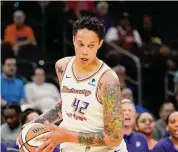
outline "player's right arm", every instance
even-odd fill
[[[48,121],[49,123],[53,123],[53,124],[60,121],[61,119],[62,121],[62,114],[61,116],[62,110],[62,101],[58,101],[54,107],[53,107],[43,114],[39,116],[39,117],[32,121],[34,123],[45,123],[43,122]],[[66,57],[64,58],[63,58],[57,61],[55,65],[56,73],[60,84],[61,84],[62,78],[66,69],[67,65],[67,64],[71,58],[72,57]]]

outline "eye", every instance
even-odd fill
[[[92,48],[94,47],[94,45],[90,45],[87,47]]]
[[[80,47],[82,47],[85,46],[81,43],[78,43],[79,48]]]

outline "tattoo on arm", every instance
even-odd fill
[[[103,102],[102,100],[104,107],[104,121],[105,127],[104,125],[105,131],[105,132],[109,137],[109,138],[113,143],[116,142],[121,141],[123,137],[123,114],[121,104],[121,96],[119,80],[115,78],[116,79],[108,80],[110,79],[105,79],[105,82],[102,88],[103,94]],[[110,75],[108,72],[108,76]]]
[[[56,64],[56,72],[62,75],[64,71],[62,68],[62,66],[57,66]]]
[[[108,146],[106,145],[114,146],[118,146],[118,145],[121,141],[123,137],[123,115],[121,105],[121,98],[120,89],[119,80],[114,77],[110,74],[106,74],[106,79],[103,79],[103,81],[99,83],[99,84],[98,88],[102,95],[101,100],[102,98],[103,109],[104,115],[103,113],[104,119],[104,130],[103,132],[93,133],[79,133],[78,138],[78,142],[81,144],[92,146]],[[111,80],[112,76],[114,78]]]
[[[48,111],[43,114],[37,118],[33,121],[31,122],[38,123],[45,123],[43,122],[47,121],[51,123],[55,123],[61,120],[60,116],[61,118],[61,110],[62,106],[61,102],[58,102],[55,106]]]
[[[104,133],[102,132],[98,132],[100,133],[79,133],[78,140],[80,144],[88,145],[93,146],[104,146],[106,145],[104,141]]]

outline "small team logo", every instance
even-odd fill
[[[137,140],[136,145],[137,148],[141,146],[141,142],[139,140],[138,142]]]
[[[94,86],[96,86],[96,79],[93,78],[88,84]]]

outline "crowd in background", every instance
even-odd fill
[[[87,15],[96,17],[104,24],[106,29],[105,42],[97,54],[100,58],[115,70],[120,80],[122,97],[123,97],[124,123],[124,137],[129,152],[135,151],[140,152],[146,152],[150,150],[154,152],[165,151],[166,148],[172,149],[171,152],[178,152],[178,113],[176,110],[178,103],[178,38],[173,37],[169,43],[166,41],[165,37],[155,31],[155,25],[151,14],[145,12],[142,18],[142,22],[140,28],[134,25],[134,17],[129,13],[122,10],[120,13],[114,15],[111,13],[116,12],[117,6],[113,6],[113,2],[75,1],[70,1],[60,2],[60,5],[55,6],[54,2],[29,2],[29,6],[34,7],[34,12],[29,11],[26,7],[20,7],[25,3],[13,2],[13,9],[9,10],[12,4],[8,2],[3,2],[4,13],[8,11],[7,15],[3,13],[4,19],[2,16],[1,57],[2,70],[1,77],[1,141],[1,145],[10,148],[18,149],[15,140],[21,129],[21,126],[37,117],[44,112],[57,101],[60,100],[60,90],[56,76],[54,65],[56,60],[67,55],[74,55],[74,51],[72,45],[72,26],[75,20]],[[113,43],[136,56],[140,59],[141,63],[142,74],[143,104],[138,104],[137,90],[135,86],[128,81],[128,76],[135,79],[136,75],[136,67],[130,59],[109,46],[107,43]],[[166,102],[165,95],[165,79],[166,73],[170,70],[174,72],[173,77],[167,77],[171,82],[169,87],[172,88],[172,94]],[[45,23],[39,25],[39,21],[43,19],[35,10],[45,10],[48,15]],[[54,151],[59,151],[59,146]],[[55,18],[57,13],[59,20]],[[33,14],[36,18],[32,18]],[[115,10],[110,9],[115,7]],[[9,13],[11,17],[8,17]]]

